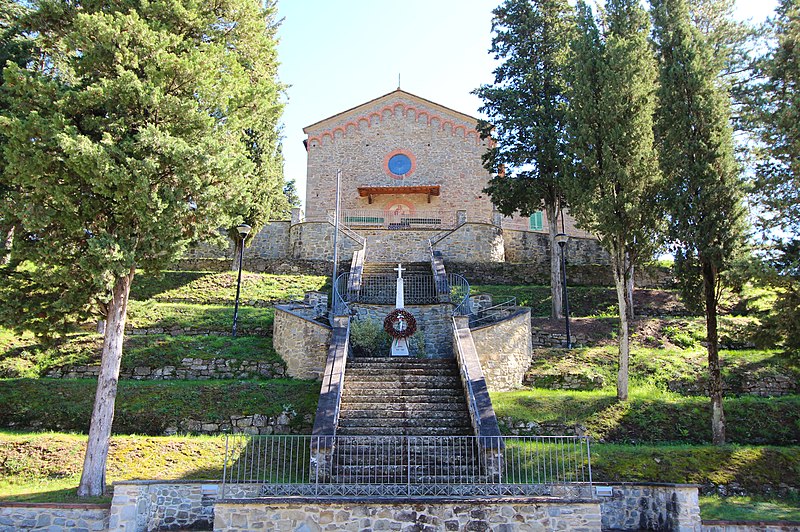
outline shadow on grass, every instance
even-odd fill
[[[183,287],[197,280],[210,275],[214,275],[217,272],[187,271],[163,271],[165,272],[139,274],[134,279],[130,294],[130,299],[141,301],[147,300],[165,292]]]

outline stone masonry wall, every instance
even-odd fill
[[[620,484],[612,486],[613,494],[611,498],[601,497],[602,530],[658,530],[662,531],[691,532],[699,531],[701,525],[697,486],[690,485],[653,484],[649,485]]]
[[[379,213],[391,208],[395,200],[415,209],[431,209],[447,213],[466,209],[470,220],[490,221],[493,206],[483,191],[491,175],[482,167],[481,158],[487,147],[487,141],[478,138],[475,119],[406,93],[398,91],[305,128],[308,138],[306,215],[309,220],[318,220],[335,204],[336,170],[341,169],[342,209],[369,209]],[[382,195],[372,198],[358,196],[357,188],[364,186],[440,186],[440,195],[431,197],[431,204],[423,194],[404,194],[400,199]],[[386,162],[390,156],[400,150],[413,160],[413,168],[404,176],[395,176],[387,171]]]
[[[531,363],[531,350],[530,309],[524,308],[518,310],[507,318],[501,321],[472,329],[472,335],[489,391],[505,391],[519,388],[523,378]]]
[[[496,226],[486,223],[465,223],[437,243],[433,248],[441,251],[445,261],[458,261],[474,263],[496,263],[505,261],[503,234],[503,230]]]
[[[91,532],[108,530],[109,520],[109,505],[89,504],[19,503],[0,502],[0,532],[13,532],[38,530],[52,532]]]
[[[327,352],[327,346],[330,341],[331,330],[330,326],[308,318],[294,311],[287,305],[277,305],[275,309],[274,328],[273,336],[274,340],[274,348],[286,364],[286,375],[301,379],[320,379],[325,367]]]
[[[284,500],[277,499],[265,506],[263,500],[222,501],[215,506],[214,530],[233,532],[241,532],[271,527],[282,530],[408,530],[431,531],[448,530],[503,531],[526,530],[566,530],[587,532],[600,530],[600,512],[597,502],[583,501],[559,501],[532,499],[500,499],[475,501],[457,500],[452,501],[408,500],[316,500],[312,499]]]
[[[450,314],[453,306],[449,304],[436,304],[434,305],[408,305],[404,308],[413,315],[417,322],[417,332],[409,341],[409,349],[411,356],[424,356],[430,358],[444,358],[453,356],[452,329]],[[359,303],[350,305],[357,313],[359,319],[371,319],[377,321],[382,328],[384,318],[394,309],[394,305],[368,305]],[[421,334],[425,342],[424,353],[420,353],[415,337]]]
[[[180,365],[169,365],[161,367],[140,366],[133,368],[124,368],[120,370],[120,379],[143,380],[198,380],[221,379],[280,378],[286,376],[286,370],[280,362],[248,361],[221,358],[209,359],[186,357],[181,360]],[[100,370],[100,365],[80,365],[76,366],[66,366],[49,370],[45,376],[49,378],[97,378]]]
[[[333,242],[334,226],[327,222],[305,222],[292,225],[290,231],[288,249],[288,258],[311,261],[333,261]],[[355,250],[361,249],[361,244],[340,232],[338,243],[340,257],[350,258]]]
[[[208,529],[213,522],[215,530],[285,529],[290,530],[459,530],[585,530],[598,531],[602,529],[633,530],[667,530],[700,532],[701,528],[696,486],[660,484],[613,484],[613,497],[600,497],[592,501],[581,500],[578,494],[583,492],[580,486],[565,486],[554,490],[555,499],[518,498],[484,499],[479,501],[451,500],[443,498],[421,500],[330,499],[248,499],[259,495],[262,484],[229,484],[223,494],[218,481],[126,481],[115,483],[108,529],[129,532],[162,529]],[[736,532],[746,532],[746,528],[737,528]],[[774,530],[762,528],[752,528],[748,530]],[[721,530],[703,527],[710,532]],[[220,496],[236,498],[220,500]]]
[[[264,226],[261,230],[251,237],[249,245],[245,250],[244,255],[256,256],[265,259],[280,259],[288,257],[290,220],[273,220]],[[202,243],[187,250],[185,259],[216,259],[223,258],[232,259],[234,252],[233,240],[228,239],[228,245],[224,248]]]
[[[546,265],[549,272],[549,235],[545,233],[504,229],[502,234],[504,242],[506,261],[513,263],[540,263]],[[566,259],[569,264],[595,264],[610,265],[610,259],[608,254],[595,239],[572,237],[566,248],[567,255]]]

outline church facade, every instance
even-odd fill
[[[305,213],[296,208],[291,221],[272,221],[256,237],[247,255],[268,259],[332,260],[337,177],[340,189],[340,255],[343,260],[366,243],[366,262],[423,262],[429,259],[431,248],[441,251],[445,260],[453,262],[478,263],[510,262],[515,263],[544,262],[549,252],[547,219],[542,211],[527,217],[504,217],[494,209],[489,196],[483,191],[491,177],[481,160],[491,140],[481,139],[476,129],[478,119],[398,89],[375,99],[312,124],[304,128],[307,157],[307,177]],[[592,236],[575,227],[574,221],[567,214],[565,230],[572,238],[569,248],[571,264],[607,263],[607,257]]]

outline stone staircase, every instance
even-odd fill
[[[338,446],[333,456],[335,482],[349,484],[434,484],[446,482],[469,482],[477,479],[478,467],[476,440],[469,438],[473,433],[456,361],[452,359],[414,359],[391,357],[358,357],[348,360],[337,435]]]
[[[420,359],[389,357],[357,357],[348,359],[337,435],[457,436],[473,434],[464,393],[455,359]]]

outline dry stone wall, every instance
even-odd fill
[[[489,391],[505,391],[519,388],[523,378],[531,363],[531,351],[530,308],[521,308],[501,321],[472,329],[472,335]]]
[[[693,485],[649,484],[641,485],[631,484],[612,485],[613,496],[609,498],[601,497],[602,530],[657,530],[681,532],[691,532],[700,531],[701,525],[698,497],[698,487]]]
[[[358,500],[354,501],[301,499],[297,500],[274,500],[265,506],[262,500],[236,502],[227,500],[216,504],[213,530],[241,532],[272,527],[281,530],[333,531],[340,530],[495,531],[509,532],[519,530],[569,530],[577,532],[600,531],[600,509],[596,501],[559,501],[532,498],[528,499],[458,500]]]
[[[274,348],[286,364],[286,375],[301,379],[320,379],[325,367],[327,356],[327,347],[330,341],[331,331],[330,326],[310,318],[310,307],[306,305],[279,305],[275,307],[274,330]]]
[[[184,357],[178,365],[169,365],[161,367],[142,366],[131,368],[124,368],[120,370],[120,379],[143,380],[188,380],[274,378],[280,378],[286,376],[286,369],[280,362],[248,361],[222,358],[208,359]],[[45,376],[49,378],[97,378],[100,370],[100,365],[80,365],[76,366],[66,366],[49,370]]]
[[[14,503],[0,502],[0,532],[40,531],[55,532],[97,532],[109,530],[109,506],[94,504],[62,504],[40,503]]]

